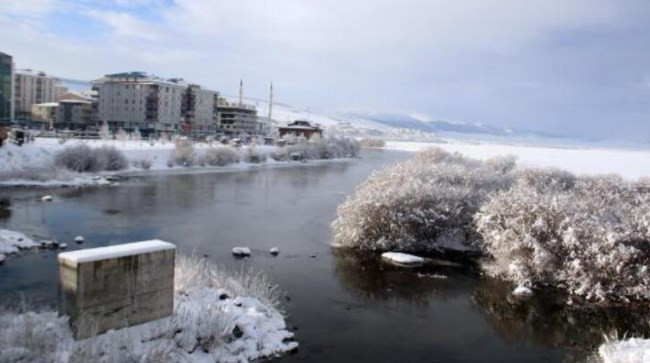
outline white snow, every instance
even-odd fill
[[[106,361],[106,357],[115,362],[131,361],[236,362],[245,362],[277,357],[284,353],[297,349],[298,343],[293,340],[294,334],[288,330],[283,315],[262,296],[253,297],[240,294],[256,294],[243,284],[255,284],[268,289],[268,281],[261,279],[256,275],[251,279],[245,276],[233,278],[201,260],[185,260],[182,256],[176,263],[175,279],[189,279],[182,283],[175,281],[174,314],[170,317],[127,328],[111,331],[99,336],[79,341],[74,341],[66,317],[59,317],[55,311],[30,312],[24,313],[3,312],[0,316],[0,361],[31,361],[66,362],[81,357],[83,361]]]
[[[246,247],[234,247],[232,250],[232,254],[236,256],[250,256],[251,252],[250,248]]]
[[[634,179],[650,175],[650,151],[571,146],[561,147],[552,147],[469,142],[450,139],[445,143],[406,142],[388,141],[385,148],[389,149],[415,152],[432,147],[437,147],[450,152],[457,152],[469,157],[483,160],[497,156],[512,155],[517,156],[519,165],[526,166],[559,168],[579,174],[617,174],[625,178]]]
[[[598,350],[599,357],[602,359],[603,363],[635,363],[650,362],[650,339],[631,338],[626,340],[607,342],[600,346]]]
[[[5,229],[0,229],[0,254],[5,255],[14,254],[18,253],[22,249],[27,249],[32,248],[39,247],[40,244],[35,241],[24,234],[19,232]]]
[[[513,290],[512,294],[518,296],[529,296],[533,294],[532,290],[530,288],[523,286],[518,286]]]
[[[130,243],[104,247],[81,250],[61,253],[58,256],[58,260],[72,266],[77,266],[77,264],[106,259],[115,258],[152,252],[165,250],[176,249],[175,245],[171,243],[158,240],[149,240],[140,242]]]
[[[414,266],[421,265],[426,261],[421,257],[420,257],[404,253],[394,252],[386,252],[381,255],[382,258],[392,263],[399,265],[410,266]]]
[[[75,242],[77,243],[81,243],[85,241],[84,237],[82,236],[76,236],[74,239]]]

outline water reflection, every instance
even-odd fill
[[[483,315],[491,329],[509,343],[525,343],[547,348],[562,348],[567,350],[567,361],[582,360],[604,341],[604,335],[616,332],[630,336],[650,336],[650,309],[641,309],[592,307],[586,308],[567,305],[565,296],[557,291],[542,292],[530,298],[515,297],[511,294],[512,284],[503,281],[483,276],[474,268],[430,264],[414,269],[396,267],[383,262],[376,253],[363,253],[346,249],[333,249],[334,270],[342,285],[348,292],[366,300],[424,307],[431,306],[450,300],[466,299],[472,302],[475,309]],[[435,278],[430,275],[445,275],[446,279]]]
[[[415,268],[407,268],[394,266],[382,261],[378,253],[361,252],[344,248],[335,248],[332,253],[335,261],[334,270],[344,288],[351,293],[368,300],[393,301],[424,306],[428,305],[432,300],[444,300],[464,294],[475,285],[475,272],[465,267],[459,267],[452,264],[446,266],[429,264]]]
[[[497,333],[505,339],[511,341],[531,341],[544,346],[555,347],[581,347],[585,349],[594,348],[604,342],[604,335],[616,332],[620,335],[637,336],[650,336],[650,310],[646,309],[591,307],[578,307],[565,304],[566,298],[560,292],[554,291],[541,292],[530,298],[517,298],[510,293],[512,286],[491,278],[481,278],[473,293],[473,300],[478,308],[484,313],[488,321]]]

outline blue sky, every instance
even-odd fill
[[[404,112],[424,118],[474,122],[592,138],[621,138],[640,141],[650,141],[650,21],[650,2],[643,0],[434,0],[426,1],[276,0],[272,1],[236,0],[95,0],[73,1],[51,0],[0,0],[0,50],[14,55],[18,68],[34,68],[66,78],[95,79],[107,73],[138,69],[167,77],[178,77],[234,95],[241,76],[245,81],[245,94],[265,99],[270,80],[274,81],[277,100],[318,110],[343,111]]]

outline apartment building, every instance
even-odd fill
[[[229,102],[223,98],[219,98],[218,107],[219,120],[218,125],[219,131],[227,135],[232,136],[256,135],[259,134],[259,125],[258,121],[257,110],[254,106],[245,104],[241,102]]]
[[[32,105],[31,111],[32,125],[41,127],[47,129],[85,130],[96,125],[93,119],[93,109],[94,99],[76,93],[68,92],[59,96],[56,102],[51,102],[36,104]]]
[[[188,86],[184,93],[182,107],[182,113],[189,132],[195,134],[214,134],[218,129],[218,105],[219,93],[215,91],[204,89],[197,85],[192,84]]]
[[[32,117],[31,113],[32,105],[43,103],[55,102],[58,95],[66,90],[58,79],[43,72],[36,72],[28,69],[16,71],[14,79],[14,105],[15,119],[23,121],[30,121]]]
[[[9,125],[14,119],[14,106],[13,102],[14,98],[14,68],[13,59],[10,55],[0,52],[0,126]]]
[[[158,132],[174,132],[180,129],[180,125],[183,121],[182,110],[183,97],[188,86],[180,80],[174,79],[166,80],[139,72],[128,72],[126,73],[111,74],[93,82],[93,89],[97,91],[98,103],[97,109],[99,122],[107,122],[112,129],[122,128],[128,131],[138,128],[142,132],[146,134]]]

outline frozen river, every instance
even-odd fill
[[[650,329],[637,312],[568,309],[561,301],[562,297],[552,293],[520,301],[509,294],[513,286],[480,276],[476,270],[451,264],[433,264],[417,269],[403,269],[385,265],[375,256],[364,256],[331,248],[330,224],[334,218],[336,208],[370,172],[386,164],[406,158],[409,154],[392,151],[365,151],[361,160],[240,171],[176,175],[160,175],[130,179],[119,186],[81,189],[55,189],[46,191],[55,197],[52,203],[41,203],[42,189],[0,189],[0,227],[57,239],[73,249],[80,248],[71,241],[77,234],[85,237],[84,248],[156,238],[175,243],[181,252],[204,255],[234,269],[251,268],[264,271],[286,292],[285,308],[300,347],[298,352],[281,360],[289,362],[520,362],[583,361],[591,349],[602,342],[603,334],[614,330],[648,335]],[[40,251],[6,261],[0,268],[0,301],[14,304],[22,299],[55,305],[57,300],[57,274],[56,251]],[[247,246],[253,250],[252,256],[244,260],[233,259],[230,251],[233,246]],[[267,252],[270,247],[280,247],[281,254],[274,258]]]

